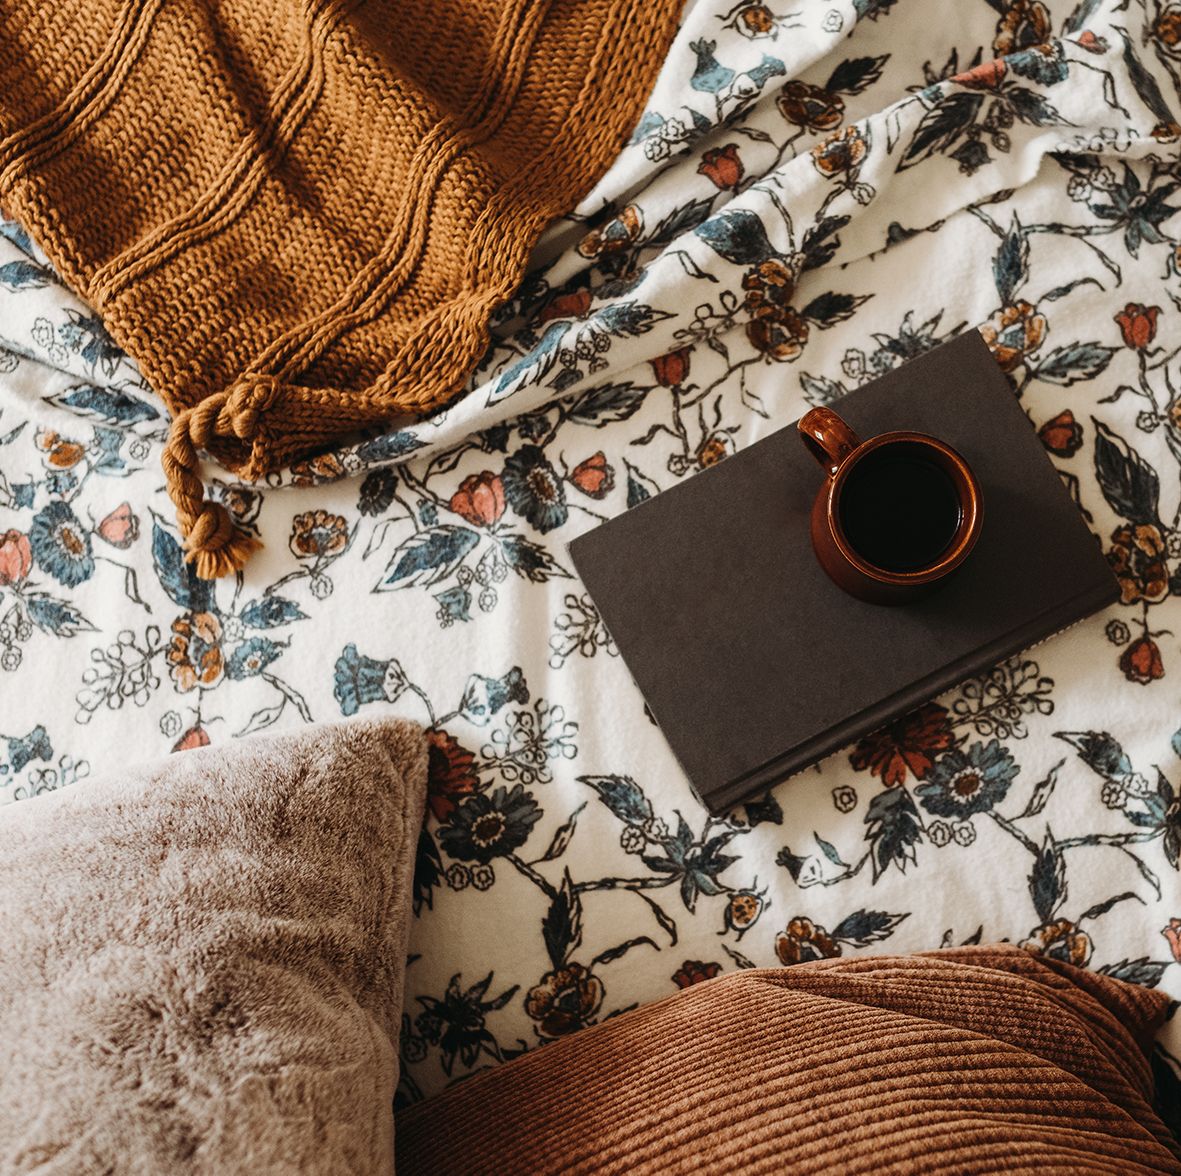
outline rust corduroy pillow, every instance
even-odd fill
[[[257,478],[358,428],[438,407],[458,391],[486,345],[488,315],[515,289],[543,225],[575,204],[600,176],[636,121],[674,32],[679,0],[68,0],[0,0],[0,200],[30,229],[68,282],[100,313],[114,338],[134,356],[175,417],[165,458],[169,487],[198,574],[210,578],[239,567],[255,544],[218,504],[204,500],[197,450],[205,449],[245,478]]]
[[[725,1173],[729,1176],[799,1172],[905,1176],[916,1173],[1155,1174],[1181,1172],[1178,1148],[1152,1109],[1148,1047],[1167,1009],[1165,996],[1005,946],[958,949],[908,957],[868,957],[733,974],[700,984],[478,1075],[397,1116],[397,1167],[400,1175]]]

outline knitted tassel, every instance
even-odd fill
[[[235,435],[257,425],[257,408],[233,412],[228,394],[223,393],[179,414],[174,420],[162,458],[168,492],[175,506],[187,560],[193,563],[199,578],[216,579],[240,570],[252,553],[261,546],[260,541],[236,525],[224,505],[206,498],[204,486],[199,476],[200,462],[198,447],[208,445],[214,435]]]

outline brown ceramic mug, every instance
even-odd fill
[[[886,432],[863,442],[836,412],[821,406],[808,412],[797,424],[804,443],[827,473],[811,511],[811,539],[817,558],[831,579],[850,595],[878,604],[903,604],[930,591],[964,562],[979,538],[983,513],[980,486],[964,458],[948,444],[922,433],[903,431]]]

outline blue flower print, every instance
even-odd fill
[[[64,585],[73,588],[90,578],[95,569],[90,536],[70,507],[65,502],[53,501],[35,516],[29,530],[29,540],[36,563],[41,569]]]
[[[567,520],[568,512],[563,486],[554,468],[539,447],[530,444],[523,446],[505,462],[502,481],[506,497],[513,510],[541,532],[546,533],[560,526]]]
[[[495,857],[512,853],[526,842],[532,827],[543,815],[531,794],[518,783],[510,790],[502,786],[489,793],[473,795],[456,808],[449,823],[440,829],[438,839],[445,850],[458,860],[488,863]]]
[[[284,646],[266,638],[255,636],[245,641],[232,652],[226,666],[226,673],[229,678],[239,680],[260,674],[282,653]]]
[[[977,742],[966,751],[956,749],[949,752],[939,759],[927,780],[916,789],[922,804],[931,813],[937,816],[963,820],[975,814],[989,811],[1004,799],[1013,780],[1020,770],[1007,749],[994,738],[987,745]]]
[[[35,759],[50,761],[53,755],[52,746],[44,726],[38,724],[25,737],[8,739],[8,755],[10,768],[13,773],[18,773]]]
[[[470,675],[460,706],[461,713],[470,721],[481,726],[486,725],[497,712],[510,702],[525,703],[529,701],[529,693],[520,667],[514,667],[503,677],[496,679],[477,674]]]
[[[336,662],[334,694],[343,714],[347,716],[354,715],[363,704],[380,701],[394,702],[408,686],[408,680],[399,663],[394,659],[380,660],[359,654],[355,644],[349,642]]]

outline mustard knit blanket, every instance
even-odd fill
[[[197,451],[204,450],[244,478],[255,479],[361,429],[437,408],[456,394],[488,343],[488,315],[514,290],[544,224],[575,204],[605,169],[635,121],[674,31],[679,2],[664,0],[46,0],[0,0],[0,200],[28,229],[166,400],[174,418],[164,459],[170,493],[198,575],[214,578],[240,567],[255,545],[218,503],[205,499]]]

